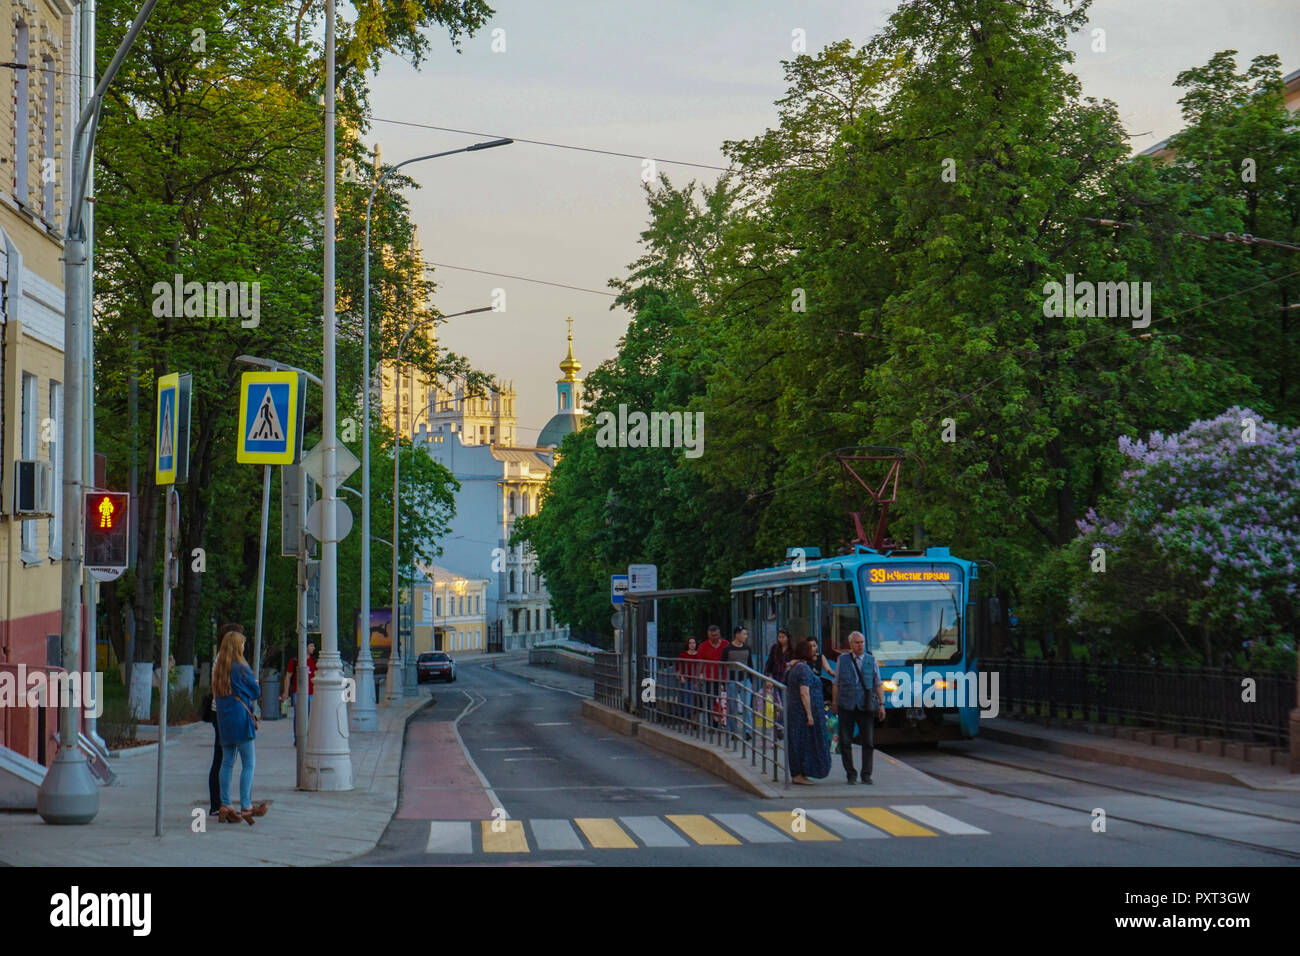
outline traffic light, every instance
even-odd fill
[[[128,566],[128,518],[129,496],[126,492],[88,491],[84,495],[85,535],[85,565],[89,568],[109,570],[122,570]]]

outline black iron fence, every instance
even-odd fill
[[[980,670],[997,673],[1001,714],[1021,713],[1105,723],[1133,724],[1183,734],[1225,738],[1286,748],[1288,744],[1288,717],[1297,700],[1296,676],[1215,668],[1049,661],[1029,661],[1003,658],[981,660]]]
[[[625,705],[625,695],[623,690],[622,655],[610,652],[595,652],[593,656],[593,695],[596,702],[612,708],[622,710]]]

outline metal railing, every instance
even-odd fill
[[[641,718],[707,742],[738,755],[775,782],[786,782],[788,777],[784,735],[784,685],[742,664],[704,661],[685,661],[680,658],[643,657],[641,661],[642,689],[633,706]]]
[[[622,655],[610,652],[595,652],[593,656],[593,695],[596,702],[609,707],[621,710],[625,708],[625,696],[623,690],[623,660]]]
[[[1296,699],[1296,677],[1292,675],[1215,668],[1002,659],[981,660],[980,670],[999,673],[1000,710],[1004,713],[1025,713],[1040,716],[1072,718],[1101,723],[1128,723],[1184,734],[1210,736],[1287,747],[1289,735],[1288,717]],[[1245,687],[1253,688],[1253,699],[1242,700]]]

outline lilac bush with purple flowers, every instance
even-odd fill
[[[1266,422],[1249,408],[1234,407],[1213,419],[1197,421],[1175,436],[1154,433],[1144,441],[1120,437],[1119,449],[1133,464],[1123,472],[1103,516],[1090,509],[1071,548],[1075,556],[1075,586],[1070,599],[1070,623],[1087,634],[1151,634],[1152,649],[1164,643],[1155,632],[1163,632],[1207,663],[1218,663],[1222,654],[1239,652],[1247,641],[1293,649],[1300,612],[1300,431]],[[1106,571],[1092,572],[1089,560],[1099,546],[1105,551]]]

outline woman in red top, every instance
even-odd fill
[[[677,670],[681,685],[679,714],[691,725],[698,723],[696,713],[700,674],[702,666],[699,662],[701,658],[698,648],[698,640],[693,636],[688,636],[685,649],[679,656]]]

